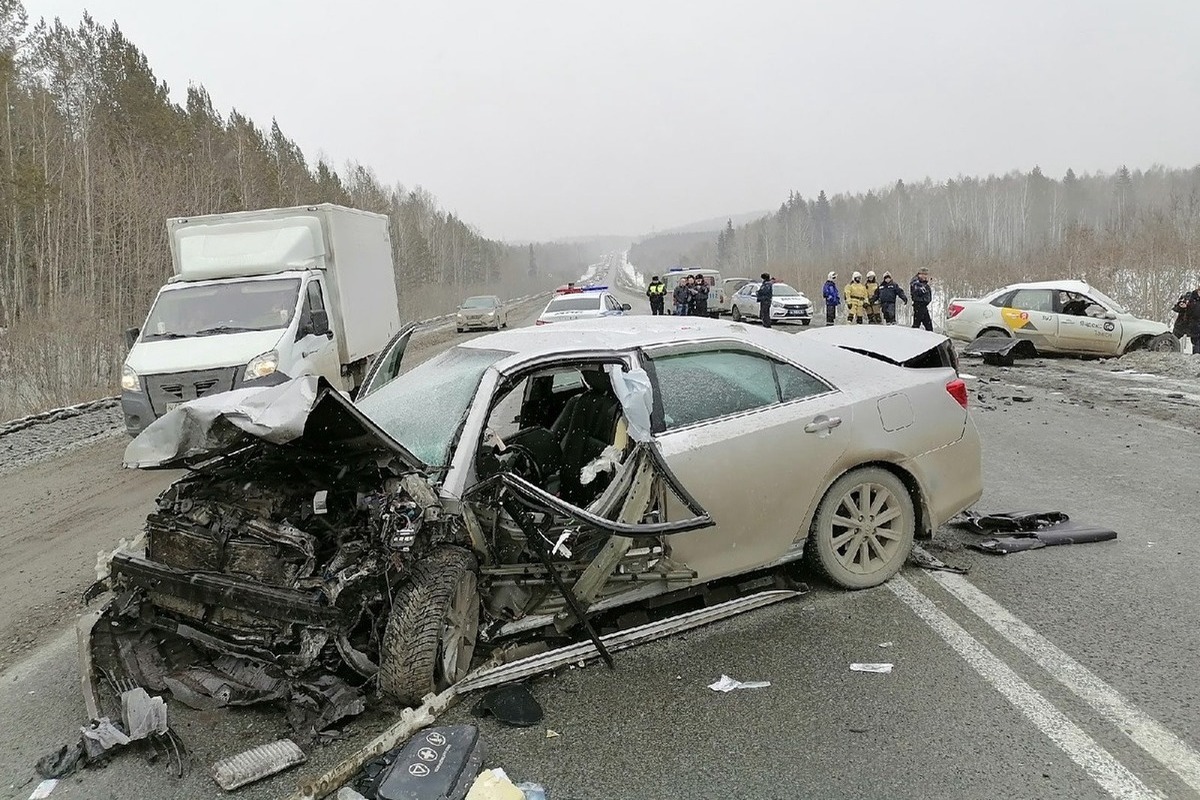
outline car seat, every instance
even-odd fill
[[[607,484],[611,477],[608,473],[602,473],[586,486],[581,481],[581,470],[614,443],[622,409],[619,401],[613,393],[608,375],[602,370],[585,370],[582,374],[587,387],[585,391],[570,399],[551,429],[559,438],[562,449],[562,463],[559,482],[559,494],[565,501],[581,506],[592,500]]]

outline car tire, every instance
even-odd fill
[[[731,316],[733,322],[740,322],[742,318],[742,315],[739,308],[735,304],[731,309]]]
[[[412,567],[409,581],[396,592],[381,646],[378,686],[384,695],[414,707],[428,694],[442,691],[462,678],[469,670],[476,643],[480,617],[480,599],[475,572],[477,564],[474,554],[460,547],[440,546]]]
[[[834,584],[845,589],[863,589],[880,585],[896,574],[908,558],[913,548],[917,519],[913,498],[904,482],[890,471],[877,467],[860,467],[844,474],[827,491],[814,516],[805,548],[805,559]],[[868,509],[878,503],[876,514],[858,513],[865,492]],[[883,524],[866,518],[895,514]],[[889,536],[881,536],[881,531],[887,531]]]
[[[801,324],[806,327],[810,325],[811,321],[810,319],[803,319],[805,320],[801,320]]]
[[[1153,337],[1145,344],[1145,349],[1152,352],[1181,352],[1182,349],[1180,339],[1175,336],[1171,333],[1165,333]]]

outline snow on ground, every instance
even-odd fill
[[[602,261],[602,262],[590,264],[584,274],[580,276],[579,281],[581,283],[585,283],[593,281],[601,271],[603,269],[607,266],[607,262]]]
[[[624,251],[620,256],[618,262],[619,276],[622,281],[629,284],[633,288],[642,289],[646,284],[644,275],[636,270],[634,266],[628,261],[628,251]]]

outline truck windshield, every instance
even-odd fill
[[[402,374],[358,402],[358,407],[388,434],[428,465],[439,466],[448,463],[450,445],[473,399],[482,377],[488,367],[512,353],[502,351],[459,346],[446,351]]]
[[[225,333],[281,329],[289,325],[296,311],[300,285],[299,278],[290,278],[207,284],[167,288],[161,291],[149,315],[142,334],[142,341],[148,341],[214,335]]]

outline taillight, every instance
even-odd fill
[[[947,310],[947,318],[953,318],[964,310],[965,306],[957,303],[949,303]]]
[[[965,409],[968,407],[969,399],[968,389],[964,380],[957,378],[946,384],[946,391]]]

